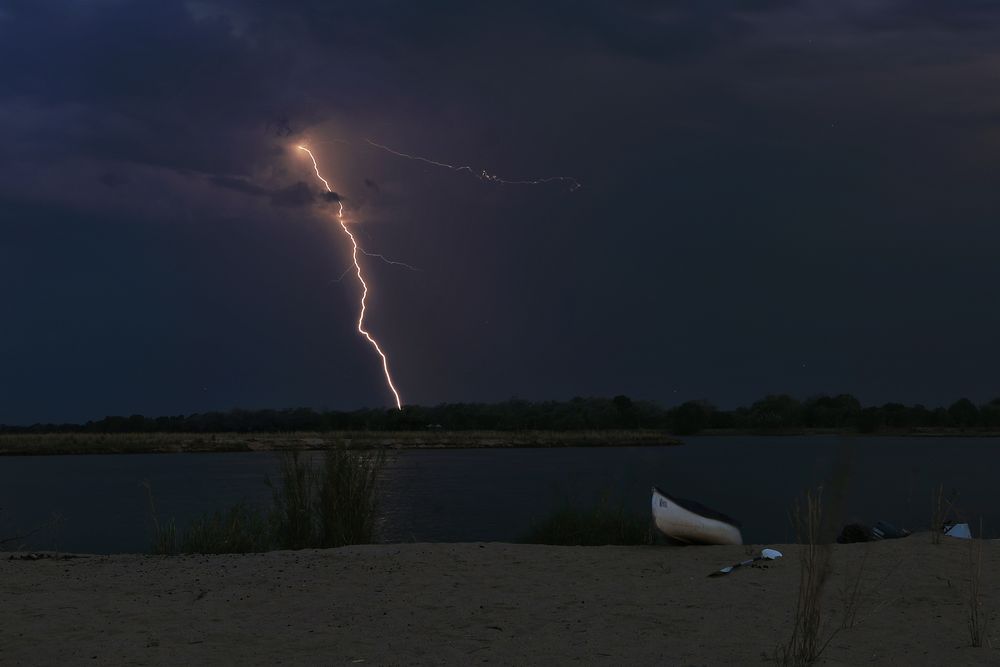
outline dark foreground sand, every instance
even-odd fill
[[[779,546],[786,557],[763,568],[745,568],[723,578],[706,578],[710,571],[745,557],[741,547],[555,547],[497,544],[405,544],[240,556],[145,557],[125,556],[32,560],[0,554],[0,664],[472,664],[549,664],[575,661],[604,664],[759,664],[773,658],[775,647],[790,635],[799,573],[799,546]],[[1000,664],[1000,544],[984,544],[983,608],[989,620],[987,632],[996,649],[969,646],[969,542],[949,539],[935,547],[924,534],[902,540],[835,547],[825,607],[830,629],[839,623],[844,597],[864,559],[861,589],[864,595],[855,626],[838,632],[822,656],[824,664]]]

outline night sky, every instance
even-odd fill
[[[348,275],[350,249],[298,143],[312,147],[365,249],[419,267],[420,272],[363,259],[372,287],[368,325],[386,351],[405,403],[627,395],[668,405],[703,398],[727,408],[772,393],[854,393],[864,402],[948,403],[964,395],[978,402],[1000,396],[1000,6],[991,1],[676,0],[668,2],[431,2],[2,0],[0,21],[0,423],[83,420],[114,414],[176,414],[220,409],[305,406],[336,409],[391,405],[375,354],[354,330],[359,286]],[[583,185],[504,186],[396,157],[365,144],[366,137],[399,150],[515,178],[569,174]]]

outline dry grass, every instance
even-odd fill
[[[870,573],[869,558],[873,547],[870,543],[864,545],[861,560],[855,573],[845,572],[846,578],[840,588],[841,610],[841,621],[835,633],[855,628],[864,618],[869,617],[890,604],[893,600],[884,598],[876,603],[874,598],[876,594],[888,590],[887,583],[891,576],[899,570],[903,563],[902,559],[888,565],[883,575],[876,580],[866,575]],[[861,617],[861,610],[867,606],[869,611],[866,617]]]
[[[146,489],[153,529],[153,533],[150,550],[152,554],[161,555],[168,555],[176,553],[178,548],[175,523],[172,518],[161,525],[156,507],[151,485],[148,481],[144,481],[140,484]]]
[[[58,530],[63,523],[63,516],[58,513],[53,513],[48,521],[25,530],[16,530],[12,528],[5,528],[0,522],[0,529],[4,529],[4,532],[0,532],[0,551],[17,551],[23,549],[31,538],[36,538],[40,534],[50,533],[54,545],[58,544]],[[3,512],[3,508],[0,508],[0,516]]]
[[[144,433],[103,434],[98,433],[0,434],[0,455],[87,454],[193,452],[322,450],[340,447],[351,449],[402,448],[501,448],[524,447],[611,446],[648,446],[681,444],[678,440],[660,431],[640,430],[538,431],[426,431],[363,431],[264,433]]]
[[[943,485],[940,485],[932,491],[932,505],[930,530],[931,534],[931,543],[935,545],[940,545],[943,531],[944,518]]]
[[[183,533],[180,548],[181,553],[228,554],[263,552],[273,548],[273,533],[268,517],[258,509],[239,502],[227,510],[207,514],[191,522]]]
[[[318,465],[304,458],[297,452],[286,453],[282,463],[282,481],[280,489],[272,486],[274,503],[273,518],[275,541],[280,548],[290,549],[311,548],[331,548],[354,544],[370,543],[373,539],[378,499],[377,477],[387,461],[385,450],[353,451],[340,447],[327,450]]]
[[[271,485],[274,506],[266,511],[241,503],[225,510],[207,514],[193,520],[179,533],[173,520],[161,523],[157,513],[150,484],[144,483],[148,493],[153,529],[151,552],[155,554],[193,553],[212,554],[261,552],[276,549],[328,548],[373,542],[378,496],[377,480],[386,460],[385,450],[353,451],[340,447],[325,451],[321,458],[305,457],[296,451],[286,453],[283,459],[280,485]]]
[[[972,539],[969,546],[969,563],[970,583],[968,605],[968,616],[967,623],[970,635],[970,640],[973,647],[982,647],[985,642],[992,649],[991,643],[986,633],[986,615],[983,610],[982,595],[983,545],[985,541]],[[982,527],[980,523],[980,535],[982,535]]]
[[[932,500],[931,523],[930,527],[932,544],[940,545],[943,534],[943,529],[946,522],[956,517],[954,492],[951,497],[945,498],[943,485],[940,485],[932,491]]]
[[[789,641],[778,649],[778,662],[784,665],[809,665],[816,661],[832,637],[821,640],[823,614],[822,605],[824,588],[831,573],[831,543],[826,539],[823,509],[822,486],[814,491],[806,491],[803,501],[797,501],[793,513],[793,519],[800,541],[804,546],[800,556],[799,588],[796,603],[793,632]]]
[[[840,630],[852,628],[857,622],[857,618],[863,599],[863,593],[862,584],[870,550],[866,547],[856,574],[848,579],[849,584],[841,589],[841,597],[843,610]]]
[[[865,545],[857,570],[849,569],[842,572],[839,590],[840,611],[824,614],[824,593],[832,574],[833,537],[846,486],[844,475],[835,475],[832,481],[833,492],[824,497],[823,486],[807,492],[794,506],[792,517],[798,540],[802,547],[800,552],[799,585],[797,594],[792,635],[776,652],[776,661],[783,665],[810,665],[816,662],[837,634],[857,626],[862,608],[871,601],[874,593],[885,589],[885,584],[891,575],[899,569],[902,561],[895,562],[877,581],[867,577],[871,545]]]
[[[301,549],[309,546],[314,536],[312,508],[314,495],[314,473],[308,461],[304,460],[298,451],[292,451],[282,456],[281,473],[281,487],[275,487],[270,483],[274,505],[273,512],[276,542],[288,549]]]
[[[373,539],[378,506],[378,477],[386,462],[386,450],[380,449],[363,452],[352,452],[342,448],[325,451],[319,478],[317,504],[317,514],[319,518],[316,543],[322,548],[332,548],[346,545],[370,543]]]
[[[649,518],[628,512],[623,506],[611,503],[605,495],[597,504],[587,507],[568,502],[548,516],[532,525],[529,531],[520,539],[522,543],[573,546],[632,545],[649,545],[655,543],[655,534]]]

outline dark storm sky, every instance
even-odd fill
[[[1000,191],[1000,10],[994,2],[737,0],[646,2],[369,2],[216,0],[185,2],[4,0],[0,7],[0,423],[91,419],[108,414],[169,414],[241,407],[349,408],[390,404],[374,354],[354,332],[357,284],[337,280],[350,256],[296,142],[309,142],[343,201],[364,247],[423,269],[417,273],[367,260],[372,287],[370,327],[384,345],[406,403],[627,394],[668,404],[703,397],[727,407],[771,393],[852,392],[864,401],[949,402],[963,395],[979,402],[1000,395]],[[500,186],[394,157],[363,144],[366,137],[401,150],[515,177],[572,174],[583,188]]]

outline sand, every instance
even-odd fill
[[[0,664],[505,664],[548,664],[581,661],[588,664],[756,664],[768,661],[791,632],[799,573],[800,546],[778,546],[786,557],[762,567],[743,568],[724,578],[707,578],[708,572],[744,558],[748,547],[556,547],[491,543],[380,545],[258,555],[161,557],[129,555],[23,561],[19,555],[0,554]],[[845,597],[864,561],[856,624],[836,632],[823,654],[822,664],[1000,664],[1000,545],[985,543],[981,602],[994,648],[971,648],[968,627],[970,542],[949,539],[933,546],[925,534],[899,541],[835,546],[825,608],[828,632],[840,625]]]

